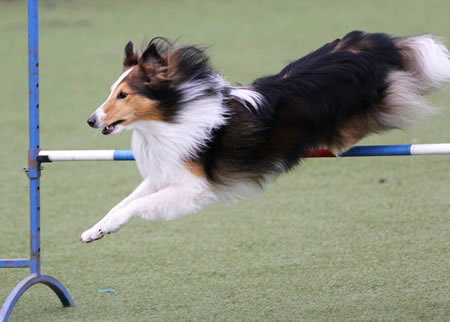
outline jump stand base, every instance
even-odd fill
[[[69,307],[74,306],[73,301],[68,292],[60,282],[54,278],[46,275],[31,274],[20,282],[11,292],[5,301],[0,311],[0,321],[5,322],[7,321],[15,305],[19,299],[22,294],[29,288],[34,285],[39,283],[44,284],[51,288],[56,294],[58,296],[64,307]]]

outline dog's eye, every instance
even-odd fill
[[[120,92],[117,96],[117,99],[125,99],[128,95],[128,94],[124,92]]]

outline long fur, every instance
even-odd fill
[[[395,128],[406,128],[421,115],[430,113],[433,109],[422,96],[450,81],[450,60],[448,51],[441,41],[430,35],[396,38],[385,34],[354,31],[289,64],[278,73],[257,79],[248,86],[233,87],[210,67],[209,60],[203,50],[194,46],[177,46],[163,38],[155,38],[141,53],[135,53],[131,41],[125,46],[124,72],[114,84],[110,96],[87,121],[93,127],[103,127],[103,134],[117,133],[125,129],[133,130],[132,148],[140,171],[144,179],[140,186],[128,197],[111,210],[102,220],[82,235],[82,241],[87,242],[103,237],[105,233],[114,232],[133,217],[173,219],[196,211],[215,201],[234,201],[252,196],[280,174],[289,170],[300,162],[308,149],[326,144],[335,153],[342,152],[367,135]]]

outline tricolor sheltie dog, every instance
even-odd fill
[[[424,99],[424,95],[450,81],[450,60],[448,50],[439,40],[429,35],[398,38],[379,33],[372,34],[354,31],[289,64],[277,74],[260,78],[248,86],[233,86],[211,68],[204,50],[194,46],[177,46],[162,38],[154,38],[143,51],[135,53],[131,41],[126,45],[123,72],[112,86],[109,98],[89,117],[88,124],[94,128],[101,128],[104,135],[115,134],[127,129],[133,130],[132,147],[143,181],[131,194],[117,205],[101,220],[81,236],[82,242],[91,242],[119,229],[135,216],[150,220],[161,218],[168,220],[195,212],[216,201],[232,201],[252,197],[280,174],[289,171],[301,161],[308,149],[324,145],[336,154],[343,152],[365,136],[386,130],[408,126],[419,116],[430,112],[431,108]]]

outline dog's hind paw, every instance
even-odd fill
[[[96,240],[101,239],[105,234],[101,229],[97,229],[91,228],[83,233],[81,236],[80,241],[84,243],[89,243]]]

